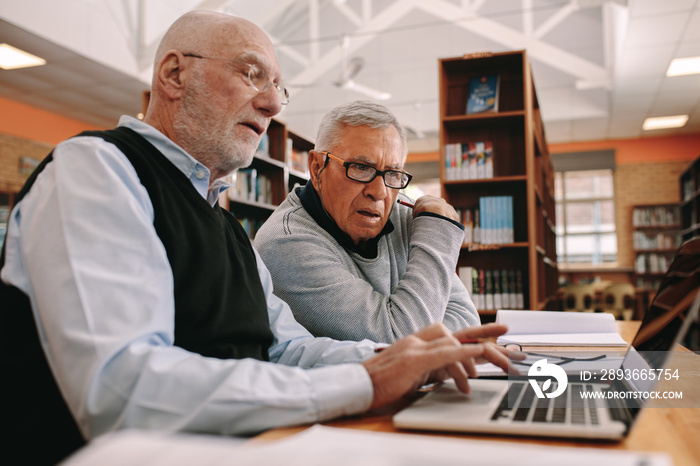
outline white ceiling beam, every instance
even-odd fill
[[[277,0],[273,8],[269,8],[267,15],[257,20],[258,25],[262,28],[267,31],[270,27],[270,23],[281,15],[294,3],[299,0]]]
[[[541,38],[561,23],[561,22],[579,9],[578,2],[576,1],[572,1],[562,7],[553,14],[538,27],[534,34],[537,39]]]
[[[362,0],[362,10],[363,22],[367,22],[371,20],[373,10],[372,7],[372,0]]]
[[[357,27],[361,26],[363,22],[362,18],[349,8],[346,3],[333,2],[335,8],[339,11],[351,22]]]
[[[313,62],[317,60],[320,54],[320,45],[319,41],[320,33],[320,17],[319,0],[309,0],[309,40],[310,38],[309,48],[310,62]]]
[[[417,0],[398,0],[386,8],[379,14],[349,35],[351,38],[345,52],[348,56],[375,38],[375,36],[394,24],[415,8]],[[339,36],[339,43],[323,55],[314,63],[288,81],[289,88],[296,85],[307,85],[314,82],[321,76],[340,63],[342,56],[342,52],[340,40],[343,38]]]
[[[533,0],[522,0],[522,9],[523,13],[522,17],[523,29],[523,34],[528,37],[531,37],[533,34],[533,21]]]
[[[611,80],[611,75],[605,68],[588,61],[557,47],[531,37],[527,37],[520,32],[489,19],[482,17],[467,18],[463,21],[458,20],[463,17],[463,11],[453,4],[442,0],[422,0],[414,5],[427,13],[443,19],[467,30],[512,49],[526,49],[531,57],[538,60],[577,78],[589,82],[607,86]]]

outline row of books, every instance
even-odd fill
[[[263,226],[264,220],[259,218],[237,217],[237,218],[251,240],[253,240],[258,230]]]
[[[680,217],[680,213],[678,207],[674,206],[649,206],[651,207],[635,208],[633,211],[633,226],[638,227],[674,226],[681,224]]]
[[[514,242],[513,196],[485,196],[479,198],[479,207],[471,208],[456,208],[457,212],[465,229],[464,244],[508,244]]]
[[[291,138],[287,138],[287,143],[285,155],[285,162],[287,166],[297,171],[308,175],[308,159],[309,153],[306,151],[299,150],[293,147],[293,142]]]
[[[680,234],[660,232],[656,234],[650,234],[636,230],[633,235],[633,246],[635,250],[643,250],[664,249],[675,250],[680,246],[681,240]]]
[[[229,190],[229,196],[233,196],[233,200],[242,200],[272,204],[272,184],[271,179],[263,174],[258,173],[257,169],[249,168],[238,170],[235,174],[234,187]]]
[[[672,254],[646,253],[642,254],[638,254],[635,261],[635,272],[640,274],[649,273],[661,274],[666,272],[670,264]]]
[[[469,292],[473,302],[478,310],[519,309],[525,309],[525,303],[523,289],[522,271],[513,269],[491,270],[478,269],[467,266],[458,268],[458,275]]]
[[[445,145],[445,156],[446,180],[463,180],[484,179],[493,178],[493,144],[489,141],[481,141],[479,142],[451,143]]]

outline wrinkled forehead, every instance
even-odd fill
[[[220,49],[212,52],[225,56],[238,59],[262,66],[274,75],[280,75],[280,68],[274,46],[265,32],[254,24],[242,19],[235,27],[221,29],[216,36],[213,46]]]

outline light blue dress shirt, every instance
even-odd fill
[[[6,259],[0,278],[29,295],[45,354],[62,393],[87,440],[115,429],[134,427],[170,431],[189,431],[228,434],[248,434],[279,426],[314,422],[367,410],[373,397],[371,379],[359,362],[371,356],[377,344],[368,341],[344,342],[312,337],[293,317],[289,307],[272,293],[271,277],[256,251],[257,267],[267,299],[269,319],[275,338],[269,352],[272,362],[207,358],[174,346],[174,300],[172,272],[163,246],[153,226],[153,206],[132,165],[115,146],[95,137],[75,137],[56,146],[53,161],[45,168],[26,197],[14,208],[8,225]],[[154,128],[132,117],[122,117],[119,124],[133,129],[147,139],[190,179],[196,190],[213,205],[227,184],[219,181],[208,197],[209,170]]]

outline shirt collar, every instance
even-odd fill
[[[209,188],[209,180],[211,175],[209,169],[198,161],[175,143],[155,128],[135,118],[125,115],[119,119],[119,126],[129,127],[143,137],[154,146],[177,168],[187,177],[200,195],[212,206],[216,204],[220,193],[232,186],[230,177],[221,178],[213,181],[211,192]]]
[[[323,206],[321,200],[311,182],[309,181],[301,190],[298,195],[301,202],[304,208],[321,227],[330,234],[343,247],[360,255],[365,258],[370,259],[376,258],[378,253],[378,243],[381,238],[394,230],[393,224],[389,218],[383,229],[378,235],[367,242],[366,248],[362,249],[355,245],[350,237],[343,231],[339,227],[326,211]]]

